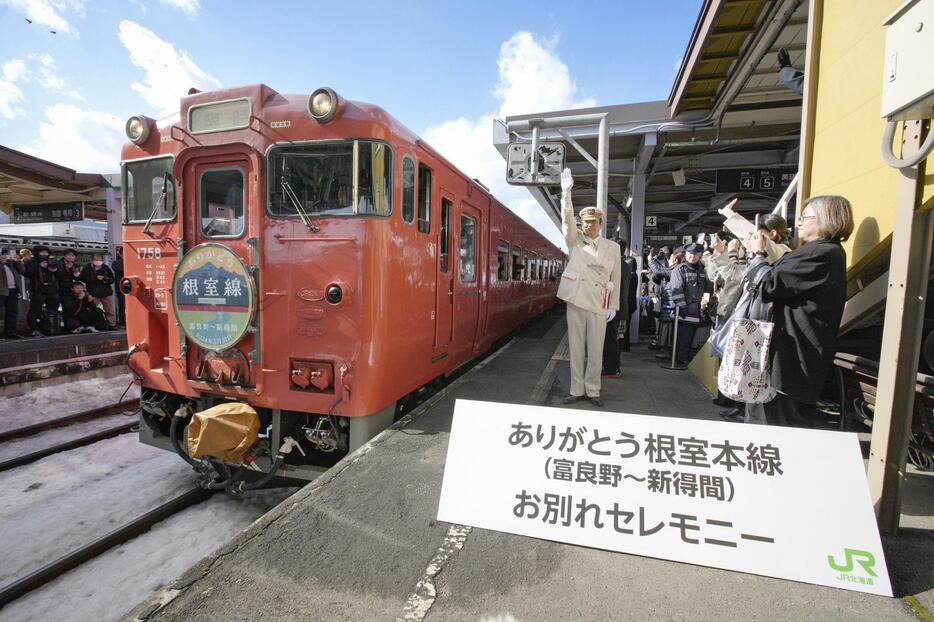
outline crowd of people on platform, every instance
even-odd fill
[[[119,249],[108,266],[104,254],[93,253],[91,260],[81,266],[76,249],[66,249],[60,257],[53,257],[48,246],[39,245],[17,251],[9,248],[0,249],[0,305],[3,309],[3,339],[18,339],[25,336],[40,337],[69,333],[96,332],[116,329],[125,323],[122,296],[115,286],[123,276],[123,260]],[[28,298],[29,305],[26,317],[27,335],[18,332],[19,298]]]
[[[774,396],[766,402],[740,403],[720,394],[714,402],[726,408],[720,415],[726,420],[775,425],[811,427],[813,410],[832,365],[836,341],[846,299],[846,254],[841,244],[853,231],[852,211],[846,199],[838,196],[817,196],[806,201],[796,224],[797,248],[792,249],[790,230],[784,218],[775,214],[762,215],[753,226],[729,206],[720,211],[726,220],[724,230],[676,248],[647,249],[644,258],[642,297],[645,317],[656,319],[656,339],[649,347],[658,351],[658,359],[673,359],[673,367],[685,367],[712,332],[729,331],[737,313],[749,314],[747,308],[737,309],[743,297],[752,295],[768,308],[768,320],[772,325],[769,348],[767,382]],[[748,231],[743,240],[732,232]]]

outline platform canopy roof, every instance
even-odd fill
[[[0,211],[6,214],[11,214],[13,206],[70,202],[83,202],[85,207],[85,217],[97,220],[106,220],[106,189],[112,186],[102,174],[80,173],[68,168],[0,145]]]
[[[716,193],[717,170],[751,168],[777,168],[796,173],[803,99],[778,81],[777,50],[787,48],[794,66],[803,69],[807,34],[807,0],[705,0],[668,100],[583,109],[541,112],[512,116],[494,123],[494,144],[504,157],[509,143],[531,141],[530,125],[569,116],[606,112],[609,129],[608,232],[628,228],[629,208],[625,207],[633,191],[633,175],[645,175],[645,215],[656,215],[661,229],[668,222],[676,228],[709,229],[722,222],[715,211],[733,195]],[[540,140],[566,142],[567,164],[575,174],[574,209],[596,204],[597,170],[576,148],[598,157],[598,125],[539,130]],[[559,186],[531,187],[532,194],[556,224],[560,223]],[[770,211],[781,197],[781,191],[742,194],[739,210]]]

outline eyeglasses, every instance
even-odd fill
[[[802,221],[815,219],[817,217],[814,215],[803,215],[798,218]]]

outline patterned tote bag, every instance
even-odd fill
[[[763,403],[771,401],[776,396],[776,391],[770,384],[770,349],[774,325],[772,321],[771,304],[762,301],[759,290],[762,279],[767,271],[758,272],[750,288],[750,303],[746,310],[745,317],[732,317],[728,327],[729,337],[725,344],[721,365],[718,374],[718,388],[723,395],[738,402],[749,403]]]

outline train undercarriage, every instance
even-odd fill
[[[205,394],[195,399],[144,387],[141,393],[140,442],[176,453],[198,473],[200,486],[211,489],[222,490],[235,495],[251,489],[303,484],[315,478],[393,423],[400,409],[395,403],[372,415],[361,417],[350,417],[251,407],[224,396]]]

